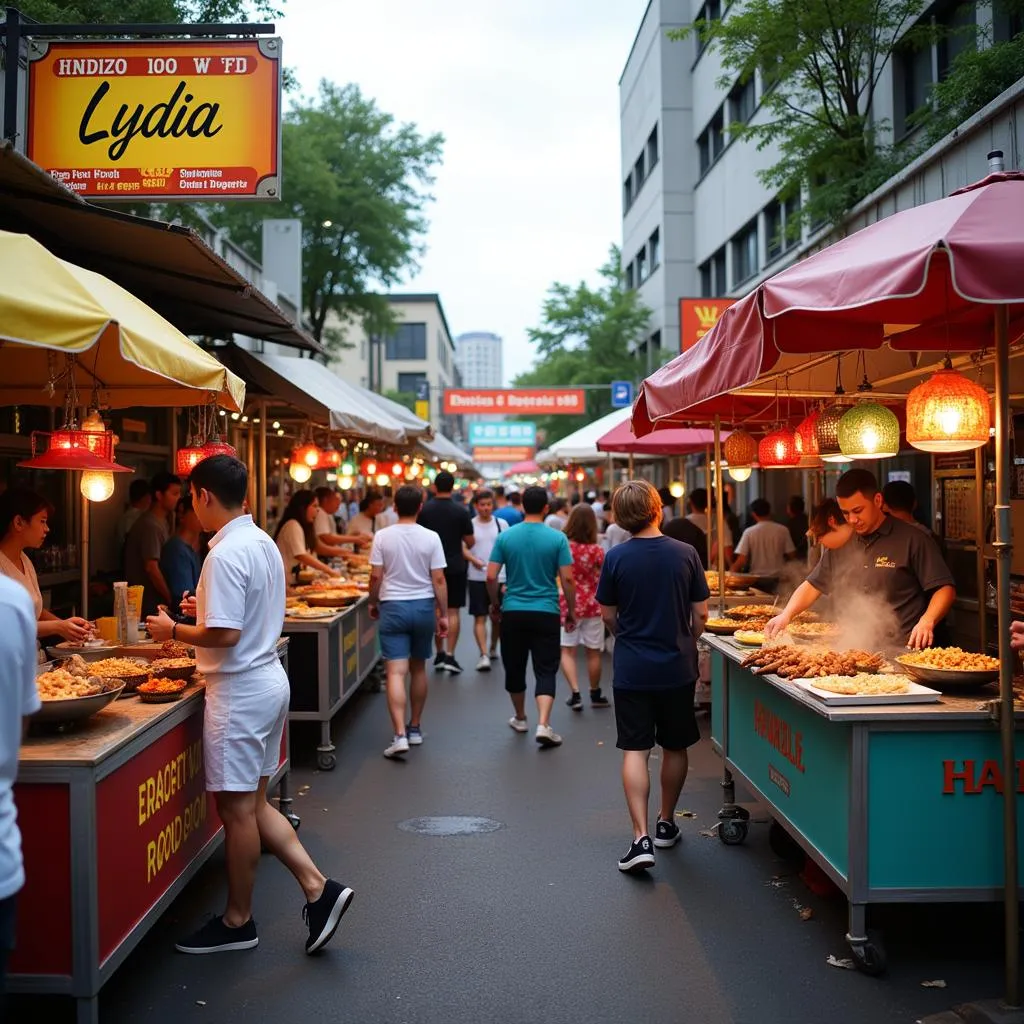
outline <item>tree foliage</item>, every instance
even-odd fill
[[[606,263],[600,269],[601,283],[596,289],[582,282],[574,286],[558,283],[552,285],[543,304],[541,325],[528,331],[529,340],[537,347],[537,361],[531,370],[518,376],[514,383],[520,386],[571,386],[585,384],[609,384],[615,380],[636,380],[640,367],[629,347],[645,336],[651,312],[641,304],[637,291],[624,287],[620,250],[613,245]],[[548,444],[576,430],[611,410],[610,389],[587,391],[587,414],[571,417],[560,415],[537,418],[538,429],[542,431]]]
[[[248,22],[259,19],[276,19],[282,16],[285,0],[157,0],[70,0],[64,3],[57,0],[19,0],[16,6],[26,16],[38,22],[60,24],[209,23]]]
[[[383,396],[405,407],[411,412],[416,413],[416,397],[414,393],[394,390],[386,390]]]

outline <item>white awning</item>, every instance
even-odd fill
[[[549,445],[546,451],[547,456],[551,459],[562,462],[605,461],[611,456],[616,458],[616,453],[600,452],[596,446],[597,441],[603,436],[621,423],[630,419],[632,411],[629,407],[613,411],[560,440]],[[618,457],[628,458],[623,452]]]
[[[440,432],[436,432],[431,440],[420,438],[418,445],[429,454],[441,460],[454,462],[460,467],[476,469],[471,456]]]
[[[379,407],[392,418],[398,421],[404,426],[408,438],[432,437],[434,433],[431,424],[417,416],[403,405],[375,392],[366,390],[363,394],[371,400],[373,404]]]

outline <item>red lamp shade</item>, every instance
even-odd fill
[[[743,429],[737,429],[732,431],[723,446],[723,460],[731,467],[738,467],[751,466],[758,458],[758,443],[753,436]]]
[[[292,449],[292,462],[303,462],[312,469],[317,468],[320,464],[322,453],[318,446],[312,442],[305,442]]]
[[[31,436],[31,459],[18,463],[20,467],[29,468],[67,471],[132,472],[131,468],[122,466],[113,461],[113,434],[109,432],[82,431],[65,428],[48,435],[44,432],[33,432]],[[48,437],[49,441],[45,451],[39,451],[42,439]]]
[[[819,455],[819,451],[815,428],[820,414],[820,410],[814,410],[797,426],[795,433],[795,438],[798,455],[802,458],[815,458]]]
[[[216,455],[227,455],[237,458],[237,452],[235,448],[226,442],[221,441],[218,434],[215,434],[201,447],[202,455],[201,461]]]
[[[329,446],[321,451],[320,460],[317,468],[322,469],[336,469],[340,467],[342,462],[342,456],[339,451]]]
[[[768,434],[758,443],[758,461],[762,468],[785,468],[796,466],[800,460],[800,455],[796,446],[796,438],[794,432],[784,428]]]
[[[360,467],[361,474],[366,477],[375,477],[378,473],[378,462],[374,459],[364,459]]]
[[[196,465],[206,457],[202,448],[191,443],[177,450],[176,457],[176,474],[184,479],[189,476]]]
[[[989,441],[991,421],[989,397],[983,388],[956,371],[943,369],[937,372],[927,381],[914,388],[907,397],[906,410],[906,434],[908,443],[921,450],[939,453],[964,451],[980,447]]]

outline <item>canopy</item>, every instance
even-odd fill
[[[532,460],[524,460],[513,464],[506,469],[504,473],[505,478],[517,475],[534,475],[539,473],[540,469],[536,461]]]
[[[550,444],[546,450],[551,460],[561,462],[571,462],[594,461],[603,457],[597,446],[597,441],[612,429],[629,420],[631,410],[627,408],[613,411],[556,442]]]
[[[389,416],[402,424],[409,439],[434,436],[431,424],[417,416],[401,404],[373,391],[365,390],[364,395],[374,405],[379,407]]]
[[[975,352],[991,347],[996,305],[1008,307],[1010,340],[1024,334],[1024,276],[1019,272],[1024,251],[1024,172],[997,173],[944,199],[896,213],[783,270],[729,308],[702,341],[644,380],[633,414],[633,427],[638,436],[712,412],[736,408],[736,421],[776,390],[790,391],[791,378],[805,378],[797,393],[826,397],[837,365],[831,354],[861,350],[876,398],[899,398],[932,367],[920,365],[920,353]]]
[[[431,438],[420,438],[418,444],[432,457],[444,461],[454,462],[461,468],[470,469],[476,472],[476,467],[470,455],[440,432],[435,432]]]
[[[631,454],[643,454],[669,456],[685,455],[706,449],[710,445],[714,445],[714,430],[689,428],[677,428],[660,430],[640,440],[633,433],[629,421],[624,421],[596,441],[597,450],[604,452],[623,452]],[[723,442],[730,434],[724,431],[721,436]]]
[[[186,393],[191,390],[215,394],[221,406],[239,412],[244,402],[244,384],[224,366],[132,294],[101,275],[59,259],[30,236],[0,232],[0,404],[61,405],[64,401],[65,382],[57,382],[52,394],[46,386],[63,368],[54,355],[74,356],[74,386],[86,392],[98,387],[102,404],[112,407],[147,406],[177,406],[201,401],[201,396]]]

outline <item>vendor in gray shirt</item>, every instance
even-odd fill
[[[823,594],[832,594],[834,583],[841,603],[843,589],[879,595],[894,611],[903,638],[909,648],[920,649],[933,645],[935,626],[948,614],[956,595],[953,577],[934,540],[923,530],[887,515],[882,510],[882,496],[873,473],[856,468],[844,474],[836,485],[836,498],[847,522],[855,532],[853,541],[836,550],[824,550],[817,566],[794,593],[782,613],[769,621],[765,629],[766,637],[771,638],[782,632],[797,615],[811,606]]]
[[[125,546],[125,574],[128,585],[144,585],[142,616],[155,615],[159,603],[165,603],[172,611],[177,610],[182,594],[172,594],[160,565],[163,546],[171,536],[171,518],[181,495],[181,480],[176,475],[164,472],[156,475],[152,481],[153,500],[150,509],[139,517],[128,533]]]

